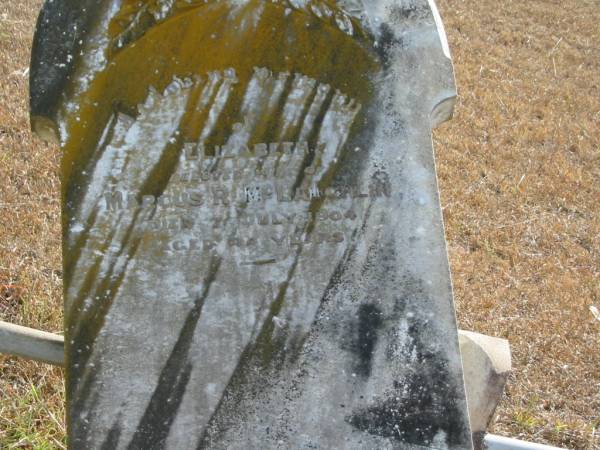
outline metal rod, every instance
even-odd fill
[[[64,366],[64,337],[53,334],[7,323],[0,321],[0,353],[18,356],[62,367]]]
[[[560,450],[559,448],[540,444],[533,443],[505,437],[489,434],[487,434],[484,439],[484,449],[491,450]]]

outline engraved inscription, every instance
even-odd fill
[[[233,249],[253,252],[264,260],[279,260],[297,246],[313,248],[337,247],[348,242],[368,202],[392,196],[390,181],[384,171],[375,168],[369,178],[354,185],[330,186],[330,176],[343,156],[350,128],[361,108],[360,104],[332,87],[300,74],[274,73],[263,67],[255,67],[245,90],[237,119],[229,127],[220,124],[222,114],[231,100],[231,93],[240,80],[234,68],[210,72],[204,77],[176,81],[161,94],[151,88],[146,102],[139,107],[140,116],[137,120],[121,113],[113,122],[109,150],[127,141],[129,133],[137,132],[138,122],[153,111],[160,102],[184,90],[195,103],[191,115],[205,117],[206,124],[200,129],[188,128],[183,141],[181,128],[174,128],[165,145],[178,149],[178,158],[165,189],[160,194],[144,193],[129,189],[126,183],[106,183],[98,204],[99,214],[119,217],[126,213],[136,215],[137,224],[130,234],[140,239],[142,246],[151,247],[167,241],[167,252],[215,251],[224,256]],[[267,142],[253,140],[265,115],[273,117],[273,139]],[[228,130],[216,144],[212,134],[215,127]],[[314,201],[323,205],[317,210],[311,211]],[[195,141],[189,141],[189,135],[198,135]],[[113,158],[123,158],[116,151]]]

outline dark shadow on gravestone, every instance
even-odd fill
[[[32,64],[32,127],[43,137],[54,135],[62,143],[62,160],[66,346],[69,447],[75,449],[309,448],[471,449],[471,442],[431,140],[431,128],[449,117],[455,95],[451,63],[435,7],[426,1],[170,0],[79,2],[56,0],[46,2],[36,32]]]

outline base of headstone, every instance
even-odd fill
[[[502,399],[506,382],[511,369],[511,355],[509,343],[505,340],[459,329],[460,348],[462,356],[470,419],[476,448],[483,448],[483,440],[492,421],[497,407]],[[0,353],[19,356],[38,361],[64,367],[64,344],[62,336],[0,322]]]
[[[459,334],[460,347],[464,373],[468,405],[474,445],[477,450],[484,448],[484,438],[494,416],[497,407],[502,399],[508,376],[511,370],[511,354],[509,344],[507,340],[461,330]]]

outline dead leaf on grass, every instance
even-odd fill
[[[20,308],[23,303],[22,296],[22,288],[15,284],[0,284],[0,319],[11,322],[18,316]]]
[[[589,308],[590,311],[595,318],[596,320],[600,321],[600,312],[596,306],[592,305],[590,305]]]

